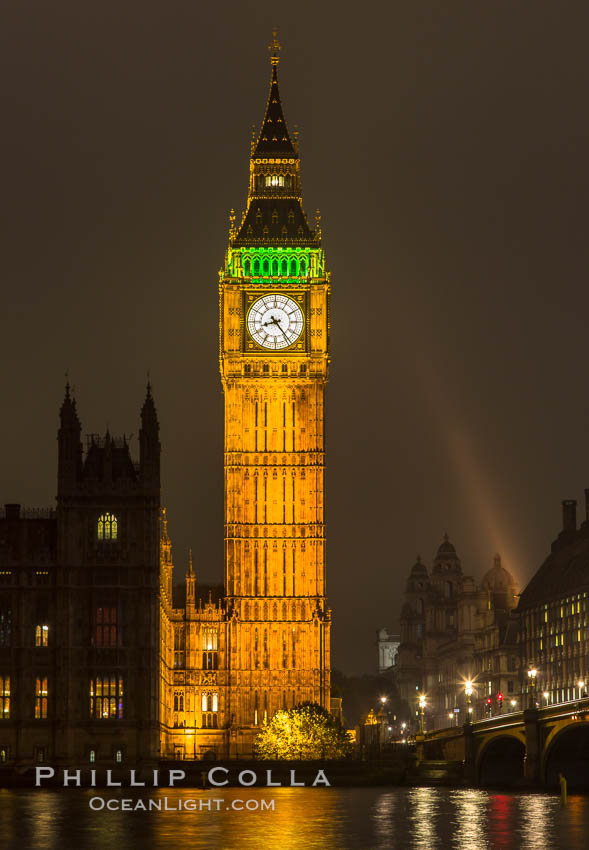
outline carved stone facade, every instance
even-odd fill
[[[474,683],[470,704],[472,719],[482,718],[486,713],[510,710],[510,700],[515,699],[519,708],[521,701],[519,667],[517,659],[517,620],[513,612],[518,602],[518,588],[512,576],[502,567],[499,555],[479,585],[472,577],[463,574],[461,562],[447,534],[437,551],[430,573],[419,557],[409,574],[401,615],[401,637],[396,674],[401,696],[408,704],[418,726],[420,694],[426,698],[425,716],[427,729],[443,728],[463,722],[469,707],[465,687],[467,681]]]
[[[159,427],[149,387],[141,415],[139,462],[133,462],[126,438],[89,436],[83,451],[80,421],[68,386],[61,410],[58,437],[58,493],[56,510],[25,512],[16,504],[6,505],[0,524],[0,765],[30,765],[44,761],[64,765],[133,762],[156,758],[159,750],[158,671],[159,647],[159,544],[160,458]]]
[[[165,521],[162,540],[162,634],[167,636],[163,661],[162,750],[165,755],[250,754],[259,726],[278,710],[309,700],[330,708],[330,616],[325,597],[324,470],[324,394],[329,362],[329,278],[321,248],[319,218],[311,229],[302,207],[299,157],[284,120],[277,79],[278,58],[274,50],[268,105],[257,141],[252,145],[248,201],[239,226],[231,215],[229,244],[220,278],[220,368],[225,401],[225,585],[222,591],[197,587],[191,564],[186,577],[185,603],[177,607],[172,599],[170,546]],[[178,649],[172,653],[172,637]]]

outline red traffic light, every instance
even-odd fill
[[[500,703],[503,699],[503,695],[500,693],[498,693],[497,695],[497,699]]]
[[[488,706],[489,705],[492,703],[492,699],[491,698],[487,698],[486,702]]]

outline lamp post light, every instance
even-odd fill
[[[473,691],[473,684],[471,680],[467,680],[465,684],[465,690],[467,709],[465,719],[465,723],[471,722],[472,718],[472,708],[471,699]]]
[[[515,709],[516,705],[516,700],[514,699],[513,698],[510,702],[512,709]]]
[[[547,707],[549,703],[549,693],[548,691],[544,691],[543,694],[546,704]]]
[[[578,681],[579,694],[579,698],[582,698],[584,694],[583,695],[583,691],[585,686],[585,681],[581,679],[581,680]]]
[[[529,708],[536,708],[535,695],[535,687],[537,674],[537,670],[538,669],[534,668],[529,669],[527,674],[529,683]]]
[[[421,694],[419,697],[420,719],[420,734],[423,735],[424,733],[424,712],[426,704],[426,700],[425,695]]]

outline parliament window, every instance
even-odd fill
[[[46,719],[48,715],[48,690],[47,677],[43,678],[36,678],[35,691],[35,719]]]
[[[202,669],[209,670],[218,669],[218,633],[216,629],[207,628],[203,630],[203,636]]]
[[[94,645],[98,648],[115,648],[120,645],[119,636],[118,610],[116,606],[96,607],[95,615],[94,636]]]
[[[90,680],[90,717],[98,719],[123,719],[123,677],[112,674],[96,676]]]
[[[118,521],[116,515],[109,513],[101,515],[98,519],[97,526],[97,537],[99,541],[116,541],[118,538]]]
[[[218,728],[218,718],[217,714],[218,710],[218,695],[215,691],[211,693],[203,693],[201,697],[202,719],[202,728]]]
[[[0,647],[9,647],[11,644],[11,609],[8,607],[2,607],[0,610]]]
[[[0,674],[0,719],[10,719],[10,676]]]
[[[184,711],[184,694],[181,692],[174,692],[174,711]]]
[[[35,646],[40,647],[44,647],[48,646],[49,627],[46,623],[42,625],[37,625],[35,629]]]
[[[219,697],[217,693],[211,693],[207,694],[202,694],[202,721],[203,729],[216,729],[218,725],[217,714],[219,707]]]
[[[174,668],[185,668],[185,635],[183,629],[174,629]]]

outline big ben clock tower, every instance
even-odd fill
[[[302,207],[299,151],[288,133],[278,87],[279,46],[275,34],[271,50],[271,81],[266,111],[257,140],[252,143],[247,205],[239,225],[231,215],[230,238],[220,282],[220,366],[225,402],[225,574],[228,625],[226,655],[228,682],[225,710],[232,751],[247,750],[260,725],[280,709],[311,700],[329,708],[329,666],[330,616],[325,597],[324,455],[324,394],[329,362],[329,275],[325,268],[318,221],[311,228]]]

